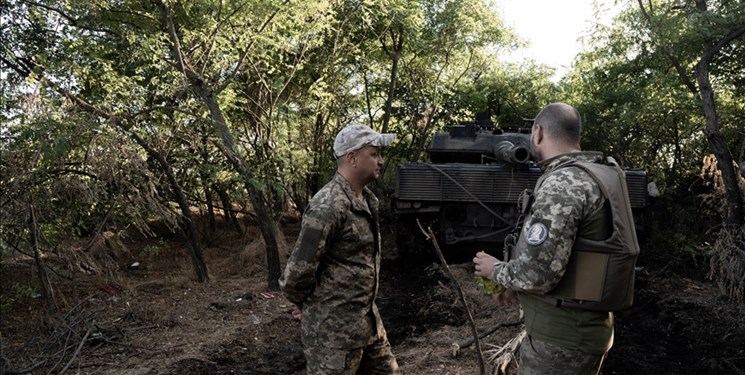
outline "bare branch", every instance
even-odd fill
[[[11,61],[7,59],[2,55],[0,55],[0,59],[3,63],[23,77],[26,78],[32,73],[33,66],[29,66],[31,62],[27,63],[21,57],[13,56],[16,61]],[[5,46],[2,47],[5,49]]]
[[[162,0],[153,0],[160,10],[163,22],[173,45],[172,50],[178,69],[181,70],[185,77],[199,86],[204,86],[205,82],[204,78],[192,69],[185,61],[181,46],[180,39],[177,34],[175,28],[172,15],[170,10]]]
[[[465,298],[465,295],[458,281],[452,273],[446,261],[437,241],[436,236],[430,227],[425,231],[420,221],[417,218],[417,225],[428,241],[430,241],[438,256],[441,264],[443,268],[454,284],[459,295],[462,303],[467,313],[476,345],[480,370],[480,374],[483,375],[486,373],[484,360],[479,337],[479,333],[474,321],[470,308]]]
[[[60,370],[59,374],[61,375],[65,373],[67,371],[79,354],[83,346],[86,342],[90,334],[95,326],[93,322],[86,332],[69,362],[68,362],[64,368]]]
[[[229,23],[230,18],[234,15],[245,6],[246,3],[244,3],[239,6],[232,12],[228,16],[223,19],[218,21],[218,23],[214,29],[210,34],[209,41],[209,45],[206,53],[203,59],[201,57],[197,60],[203,60],[202,69],[200,70],[200,74],[204,75],[210,56],[215,44],[216,37],[218,33],[224,24]],[[223,3],[220,0],[219,5],[217,18],[219,19],[222,14],[222,7]]]
[[[744,35],[745,35],[745,25],[742,25],[740,28],[727,35],[718,41],[716,44],[710,43],[705,53],[700,60],[699,64],[705,62],[708,64],[714,56],[717,53],[731,42],[736,39]]]

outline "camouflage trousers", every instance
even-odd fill
[[[352,375],[359,374],[382,375],[396,375],[401,374],[387,337],[384,335],[366,347],[351,349],[345,349],[321,347],[304,347],[304,353],[306,358],[308,375]]]
[[[518,375],[598,375],[602,366],[607,352],[603,354],[590,354],[578,351],[570,350],[548,343],[541,341],[526,335],[521,343],[520,356],[520,362],[518,370]]]

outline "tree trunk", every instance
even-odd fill
[[[422,130],[415,134],[413,138],[412,146],[409,150],[410,160],[418,161],[426,151],[426,142],[428,139],[428,135],[431,130],[436,109],[433,103],[425,111],[422,118],[417,121],[424,123],[422,124]]]
[[[398,67],[404,40],[403,29],[399,29],[398,39],[396,41],[396,34],[392,33],[391,38],[394,45],[393,45],[389,54],[392,61],[390,76],[390,80],[387,95],[382,127],[382,132],[387,134],[392,110],[392,103],[395,95],[397,78]],[[383,43],[384,51],[389,52],[385,46],[385,43]]]
[[[211,237],[214,233],[216,229],[216,225],[213,198],[209,173],[205,172],[203,168],[200,168],[200,178],[204,189],[205,199],[207,203],[208,215],[208,237]],[[206,131],[202,138],[202,147],[201,154],[204,165],[209,165],[209,156],[207,148],[208,144],[208,139]]]
[[[715,43],[711,37],[707,36],[703,38],[704,53],[695,68],[695,74],[699,89],[706,125],[704,131],[717,159],[717,165],[722,174],[725,191],[726,202],[725,225],[738,228],[745,223],[745,217],[743,209],[743,199],[739,187],[739,177],[735,172],[732,155],[719,129],[714,92],[710,82],[709,71],[710,64],[714,56],[725,46],[745,33],[745,26],[739,25],[736,29]],[[696,8],[704,18],[708,12],[707,0],[695,0]]]
[[[307,205],[307,204],[315,193],[322,187],[322,177],[320,171],[320,167],[325,155],[322,154],[314,150],[313,157],[313,165],[316,167],[312,169],[310,174],[306,178],[306,188],[304,204]],[[324,134],[327,122],[322,113],[318,113],[316,116],[313,137],[314,144],[322,144],[323,134]],[[300,212],[304,212],[304,206],[302,211]]]
[[[40,283],[42,287],[42,297],[46,304],[47,312],[50,316],[57,313],[57,307],[55,302],[52,288],[46,271],[46,267],[43,260],[39,246],[38,239],[38,228],[34,205],[33,203],[29,205],[30,217],[30,221],[29,225],[31,240],[34,252],[34,258]]]
[[[237,170],[242,178],[258,220],[259,227],[266,246],[267,274],[267,286],[269,290],[279,290],[280,267],[278,245],[276,237],[276,226],[266,206],[263,194],[252,182],[252,175],[246,162],[236,154],[232,135],[227,126],[227,122],[220,108],[211,91],[202,85],[195,85],[200,96],[210,111],[213,121],[222,141],[221,150],[228,160]],[[199,83],[204,83],[200,79]]]
[[[176,178],[170,165],[164,157],[134,132],[128,130],[128,133],[135,141],[139,145],[152,157],[157,160],[166,176],[173,191],[175,199],[182,213],[181,226],[189,241],[189,253],[197,278],[199,282],[205,282],[209,280],[208,270],[203,255],[203,251],[198,230],[194,219],[182,189]]]
[[[726,204],[725,224],[729,226],[738,227],[742,226],[745,221],[742,196],[738,184],[739,179],[735,171],[732,155],[726,143],[719,130],[714,93],[710,83],[708,67],[708,61],[703,59],[696,65],[696,79],[699,87],[706,124],[704,131],[717,159],[717,167],[721,172],[725,188]]]
[[[222,143],[218,145],[221,151],[242,177],[246,189],[257,216],[260,229],[266,247],[267,271],[267,286],[269,290],[279,290],[280,263],[276,235],[276,226],[267,210],[263,195],[253,183],[250,168],[244,159],[237,153],[234,140],[226,119],[218,103],[216,93],[209,85],[203,76],[192,68],[185,59],[170,10],[162,0],[153,0],[160,10],[166,31],[172,43],[172,53],[177,67],[181,70],[189,84],[210,112],[213,122],[213,126],[219,135]]]
[[[221,200],[223,207],[223,211],[226,222],[227,221],[236,228],[237,233],[243,236],[243,230],[239,223],[235,212],[232,208],[232,204],[226,191],[216,184],[212,186],[217,193]]]
[[[383,133],[387,133],[389,128],[389,124],[392,110],[392,104],[395,94],[397,74],[399,61],[400,57],[398,52],[393,52],[391,56],[392,60],[392,63],[390,75],[390,79],[384,113],[383,119],[382,130]]]
[[[213,200],[212,191],[210,187],[208,179],[203,178],[202,180],[203,182],[205,197],[207,203],[208,219],[208,238],[212,236],[216,229],[216,224],[214,208]]]

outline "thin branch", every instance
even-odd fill
[[[738,29],[734,31],[718,41],[716,44],[710,42],[704,54],[700,60],[698,64],[708,64],[716,53],[726,46],[731,42],[741,36],[745,35],[745,24]]]
[[[31,224],[31,240],[34,251],[34,256],[40,283],[44,292],[43,298],[46,300],[47,308],[49,314],[54,314],[57,310],[52,287],[45,270],[47,268],[41,256],[41,252],[39,244],[39,237],[37,220],[33,200],[29,205]]]
[[[69,368],[75,360],[79,354],[82,348],[86,342],[90,334],[95,326],[95,322],[91,324],[91,325],[87,331],[84,336],[70,360],[63,369],[60,370],[59,375],[63,375]]]
[[[7,59],[2,55],[0,55],[0,61],[1,61],[10,68],[17,72],[20,75],[25,78],[27,78],[31,74],[33,67],[30,67],[29,64],[22,60],[16,56],[12,56],[16,59],[16,63]],[[6,49],[5,47],[2,48]]]
[[[159,20],[153,17],[148,14],[135,12],[135,11],[126,10],[122,10],[111,8],[105,8],[102,7],[98,8],[111,13],[120,13],[128,15],[131,15],[144,18],[155,22],[159,22]],[[132,23],[122,20],[117,21],[122,22],[129,24],[133,26],[139,26],[132,22]],[[138,29],[142,29],[141,27],[137,27]]]
[[[278,102],[283,92],[287,89],[298,70],[300,63],[303,59],[309,47],[307,43],[305,43],[302,50],[296,55],[295,62],[290,73],[286,77],[284,85],[278,90],[274,96],[274,99],[270,108],[276,108]]]
[[[483,375],[486,373],[485,367],[485,363],[479,337],[479,333],[474,321],[468,304],[465,298],[465,295],[458,281],[452,273],[437,242],[435,234],[429,226],[426,232],[418,218],[417,220],[417,225],[421,231],[432,244],[440,260],[442,266],[454,284],[458,292],[461,301],[467,313],[476,345],[480,370],[480,374]]]
[[[21,2],[26,4],[31,5],[45,9],[56,13],[68,21],[72,26],[94,32],[98,32],[110,34],[119,37],[121,36],[112,30],[106,29],[96,28],[88,26],[82,25],[79,19],[77,19],[58,8],[53,7],[48,5],[33,1],[27,0],[21,0]]]
[[[216,95],[220,93],[225,89],[232,83],[233,79],[241,69],[244,62],[256,39],[253,39],[250,43],[246,48],[239,58],[232,72],[227,75],[223,83],[217,87],[214,91]],[[261,34],[270,23],[276,16],[279,12],[283,6],[290,2],[289,0],[284,0],[264,22],[257,32],[257,34]]]
[[[218,33],[224,24],[228,22],[234,15],[244,8],[247,2],[245,2],[240,5],[228,15],[224,19],[220,20],[211,34],[209,40],[209,46],[207,50],[206,56],[203,61],[204,61],[201,71],[202,76],[207,66],[208,61],[215,44],[216,37]],[[222,11],[222,7],[223,3],[220,0],[218,14],[218,18],[220,18]]]
[[[185,62],[179,37],[176,32],[171,11],[162,0],[152,0],[158,7],[161,13],[162,19],[173,45],[172,50],[177,62],[177,67],[182,71],[183,75],[191,81],[200,83],[200,86],[205,83],[204,78],[196,72],[189,66]]]
[[[505,327],[513,327],[522,324],[522,319],[517,321],[504,323],[500,323],[494,326],[483,332],[479,335],[479,339],[482,339],[490,335],[499,329]],[[456,353],[461,349],[466,348],[475,343],[474,337],[459,343],[452,343],[453,348],[453,352]]]

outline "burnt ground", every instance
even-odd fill
[[[2,315],[0,322],[1,354],[0,373],[60,373],[95,374],[302,374],[305,366],[299,335],[299,322],[291,318],[292,306],[278,293],[267,294],[261,242],[255,230],[242,237],[226,229],[209,239],[205,254],[211,277],[210,283],[196,283],[182,242],[164,235],[159,240],[132,235],[121,241],[122,247],[112,259],[115,272],[103,272],[107,267],[94,267],[96,257],[78,258],[72,269],[89,270],[68,280],[69,272],[50,255],[47,264],[58,269],[59,275],[49,274],[55,287],[56,314],[45,314],[47,301],[38,297],[38,280],[31,260],[21,257],[3,262],[0,268]],[[602,374],[741,374],[745,372],[745,323],[742,313],[719,296],[718,290],[699,273],[676,272],[666,265],[641,259],[635,306],[616,315],[616,341]],[[470,324],[451,281],[438,264],[398,256],[394,243],[386,243],[379,305],[390,340],[404,374],[478,374],[478,364],[475,347],[462,348],[456,357],[451,345],[471,338]],[[469,262],[450,265],[466,296],[476,325],[481,332],[499,323],[514,322],[518,317],[517,307],[499,308],[475,285]],[[519,333],[520,327],[501,328],[481,341],[486,357]],[[297,227],[284,227],[283,260],[294,239]],[[131,271],[126,266],[137,260],[141,266]]]

